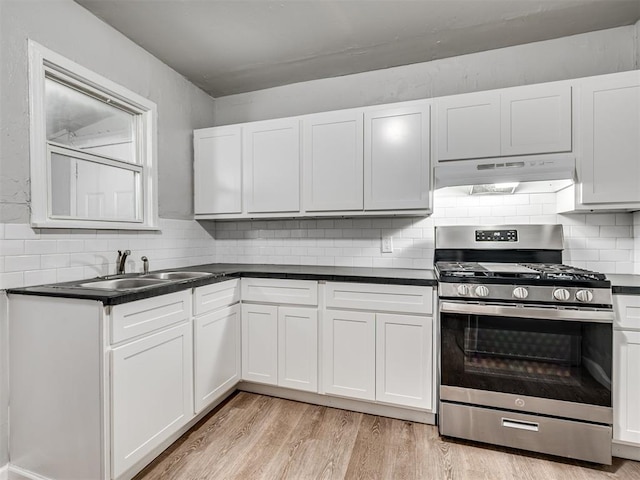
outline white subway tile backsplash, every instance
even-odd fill
[[[54,240],[48,240],[41,239],[37,240],[24,240],[24,254],[49,254],[56,253],[57,249],[57,242]]]
[[[14,272],[40,269],[40,255],[18,255],[16,256],[9,256],[5,257],[5,272]]]
[[[36,239],[40,236],[37,230],[35,230],[26,224],[5,224],[4,233],[4,239]]]
[[[146,255],[150,260],[152,270],[215,262],[215,243],[212,236],[204,226],[194,221],[160,219],[161,232],[144,232],[107,230],[103,231],[89,230],[50,229],[34,230],[27,225],[1,224],[3,236],[7,231],[11,239],[0,239],[0,258],[1,266],[0,289],[48,283],[69,281],[115,273],[116,267],[117,250],[131,249],[132,253],[126,265],[127,272],[142,271],[141,255]],[[216,230],[209,224],[210,232]],[[289,245],[280,246],[285,250]]]
[[[25,253],[24,246],[24,240],[0,240],[0,255],[4,256],[5,255],[9,256],[10,255],[21,255]]]
[[[640,213],[604,213],[556,214],[555,194],[520,194],[509,196],[490,196],[470,197],[465,194],[443,195],[437,190],[434,196],[435,214],[425,218],[394,217],[341,219],[275,220],[203,222],[160,219],[161,232],[45,230],[33,230],[27,225],[0,224],[0,289],[43,283],[69,281],[114,273],[117,250],[132,249],[126,271],[142,271],[141,255],[150,257],[152,270],[180,267],[217,261],[227,263],[271,263],[389,268],[433,268],[434,225],[476,224],[485,225],[560,223],[564,225],[565,241],[564,261],[580,268],[591,268],[607,273],[640,273]],[[394,253],[381,253],[381,237],[393,236]]]
[[[51,269],[45,270],[24,271],[24,280],[26,285],[39,285],[53,283],[57,283],[57,273],[55,269]]]

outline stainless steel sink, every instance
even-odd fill
[[[184,271],[177,272],[165,272],[153,273],[145,274],[142,278],[146,279],[148,278],[152,279],[171,280],[181,280],[201,278],[209,276],[214,276],[215,274],[206,272]]]
[[[115,290],[135,290],[163,284],[170,283],[170,280],[166,280],[155,278],[139,278],[122,278],[106,280],[84,282],[76,285],[78,287],[92,289]]]

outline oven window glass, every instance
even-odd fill
[[[441,355],[442,385],[546,398],[594,405],[611,406],[611,373],[612,325],[570,321],[537,320],[507,317],[443,313],[441,319],[441,334],[442,342]]]

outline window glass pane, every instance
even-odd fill
[[[45,82],[46,125],[47,140],[89,153],[97,154],[132,163],[136,163],[135,147],[135,124],[136,116],[46,77]]]
[[[139,174],[133,171],[108,165],[100,164],[52,152],[51,157],[51,209],[54,216],[70,217],[84,219],[129,221],[140,220],[137,207]]]

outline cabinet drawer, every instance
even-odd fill
[[[312,305],[314,306],[318,304],[318,291],[317,282],[313,281],[296,280],[268,279],[242,278],[242,301],[248,301],[266,303],[288,304],[301,305]]]
[[[194,291],[194,315],[199,315],[223,307],[231,305],[240,301],[240,284],[239,279],[234,279],[196,288]]]
[[[432,314],[432,287],[427,287],[404,285],[357,284],[349,283],[338,283],[328,282],[326,286],[325,295],[326,306],[330,308],[343,308],[365,310],[428,314]]]
[[[613,295],[614,308],[616,317],[614,326],[616,327],[628,329],[636,329],[640,330],[640,296],[622,295]]]
[[[191,315],[191,290],[186,290],[178,292],[114,306],[111,315],[111,343],[116,343],[148,333],[189,319]]]

